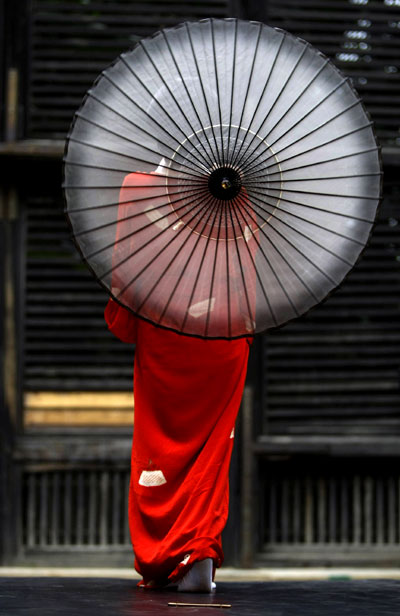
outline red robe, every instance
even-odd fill
[[[191,223],[190,199],[173,184],[168,188],[164,177],[156,174],[130,173],[124,178],[119,197],[118,214],[112,258],[111,286],[115,297],[142,317],[167,328],[206,338],[235,338],[244,334],[254,334],[256,307],[256,291],[255,256],[258,244],[257,222],[244,188],[240,196],[241,209],[236,205],[233,210],[238,227],[224,226],[228,208],[224,202],[213,209],[221,216],[219,223],[206,229],[203,234],[203,213]],[[246,212],[246,219],[238,212]],[[215,241],[221,233],[221,241]],[[240,240],[235,234],[242,235]]]
[[[129,502],[129,521],[136,569],[143,577],[142,586],[153,580],[158,586],[180,580],[196,561],[211,557],[216,568],[224,562],[220,536],[227,520],[229,494],[228,477],[235,422],[241,400],[246,374],[250,339],[226,340],[205,340],[184,336],[158,328],[132,314],[111,299],[104,312],[109,329],[124,342],[136,343],[134,378],[135,415],[132,448]]]

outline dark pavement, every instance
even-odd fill
[[[223,613],[229,616],[265,615],[272,616],[400,616],[400,580],[341,580],[257,582],[217,582],[217,590],[210,595],[178,593],[174,590],[148,591],[136,587],[136,581],[111,578],[75,578],[1,577],[0,582],[0,616],[122,616],[168,614],[175,616],[196,614],[207,616]],[[168,607],[169,602],[194,602],[206,605],[210,603],[231,604],[232,608],[194,607]]]

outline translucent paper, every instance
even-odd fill
[[[307,312],[340,284],[356,262],[370,235],[380,197],[381,169],[379,152],[371,122],[350,82],[320,52],[286,32],[255,22],[209,19],[164,30],[136,45],[105,70],[88,92],[71,126],[64,162],[64,186],[67,214],[77,246],[89,268],[114,299],[142,318],[184,334],[210,338],[233,338],[263,333]]]

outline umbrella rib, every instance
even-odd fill
[[[226,231],[225,250],[226,266],[226,272],[227,294],[228,321],[228,335],[230,339],[232,332],[231,312],[230,297],[230,279],[229,258],[229,254],[227,237],[228,233],[228,216],[227,214],[228,204],[226,200],[224,203],[225,227]]]
[[[89,210],[99,210],[117,205],[121,203],[130,203],[131,201],[135,203],[139,201],[147,201],[150,199],[157,199],[165,194],[165,189],[170,187],[174,188],[178,188],[181,190],[174,192],[168,190],[168,195],[177,195],[184,189],[186,193],[190,190],[196,190],[199,188],[206,188],[206,182],[196,182],[190,186],[192,188],[184,188],[185,185],[179,184],[152,184],[151,186],[135,185],[128,185],[123,187],[130,190],[134,190],[150,188],[164,188],[163,192],[159,194],[155,194],[148,197],[139,197],[125,201],[115,201],[108,203],[104,203],[101,205],[92,205],[84,207],[65,209],[65,211],[76,212],[86,212]],[[116,186],[97,186],[92,188],[117,188],[121,189],[121,185]],[[74,187],[64,183],[63,188],[74,188]],[[90,188],[89,186],[82,186],[81,188]]]
[[[92,190],[102,189],[104,190],[109,189],[114,190],[122,188],[120,183],[116,184],[118,185],[113,184],[107,185],[90,185],[68,184],[64,182],[62,185],[63,188],[73,189]],[[171,176],[167,175],[157,172],[157,176],[163,178],[170,179]],[[156,173],[153,171],[149,173],[140,171],[139,173],[143,175],[153,175]],[[172,187],[183,186],[180,182],[179,184],[171,184]],[[130,188],[143,188],[143,186],[127,186]],[[189,180],[196,184],[196,185],[201,183],[193,179]],[[155,187],[165,186],[167,184],[156,184]],[[181,179],[181,176],[174,177],[173,175],[173,179]],[[79,163],[67,163],[74,165],[79,166]],[[128,174],[137,172],[134,172],[131,171],[126,173]],[[90,168],[96,168],[95,166]],[[203,184],[205,183],[203,180]]]
[[[193,59],[196,67],[197,74],[202,92],[203,97],[207,111],[211,129],[213,136],[216,150],[217,164],[221,166],[221,160],[219,154],[218,146],[215,135],[214,128],[211,116],[208,102],[207,98],[205,94],[204,86],[199,69],[198,62],[194,50],[193,42],[188,24],[186,21],[184,24],[186,29],[191,50]],[[205,133],[205,128],[200,121],[200,125]]]
[[[293,171],[306,168],[337,161],[354,156],[360,155],[373,152],[376,152],[379,148],[376,146],[368,149],[343,155],[329,159],[326,159],[321,161],[317,161],[303,165],[300,165],[296,167],[290,167],[283,170],[271,172],[268,176],[278,175],[282,176],[282,173]],[[275,162],[274,164],[265,167],[265,170],[276,166]],[[285,162],[283,159],[280,163]]]
[[[97,276],[102,280],[111,273],[122,265],[127,261],[137,254],[141,250],[152,243],[156,239],[162,235],[166,230],[171,228],[172,224],[165,229],[164,229],[155,236],[151,238],[137,249],[130,254],[117,264],[112,266],[109,270],[102,274],[102,276]],[[140,275],[147,269],[162,252],[166,249],[167,245],[164,245],[160,252],[151,259],[141,271],[140,273],[130,280],[130,281],[120,292],[120,294],[124,292],[138,277]],[[186,224],[184,222],[184,226],[180,228],[176,234],[173,239],[177,236],[186,228]],[[199,202],[198,206],[210,197],[208,195],[204,198],[203,202]],[[196,215],[194,213],[193,217]]]
[[[270,144],[268,144],[270,148],[292,130],[320,106],[333,94],[341,87],[348,82],[348,78],[345,77],[333,88],[320,100],[308,111],[300,118],[289,127],[285,132],[281,133],[275,141]],[[263,141],[262,139],[253,151],[252,154],[253,155]],[[267,138],[268,134],[264,136],[264,140]],[[260,129],[262,125],[261,123]]]
[[[135,101],[119,88],[109,77],[108,80],[114,87],[118,88],[120,92],[124,94],[127,99],[132,103],[153,122],[153,123],[190,154],[190,150],[185,146],[171,133],[160,123],[152,116],[148,112],[147,110],[142,107]],[[154,133],[150,133],[134,123],[131,119],[125,116],[121,113],[107,104],[98,97],[94,95],[92,91],[88,91],[88,95],[99,103],[107,109],[108,109],[136,128],[138,128],[143,132],[151,136],[154,140],[163,145],[165,145],[164,142],[157,138]],[[203,157],[206,163],[208,161]]]
[[[126,169],[110,167],[101,167],[97,165],[91,165],[91,164],[68,160],[67,164],[71,166],[76,166],[89,169],[95,169],[103,171],[123,172],[127,175],[131,173],[136,173],[136,171],[132,171],[132,168]],[[81,142],[71,137],[70,140],[80,144],[98,149],[100,146],[91,146],[87,143]],[[184,177],[190,177],[192,181],[196,181],[199,176],[193,175],[186,171]],[[65,187],[72,188],[101,188],[101,186],[90,187],[69,185],[65,185]],[[131,160],[135,160],[142,163],[151,164],[144,159],[135,158],[131,158]],[[172,177],[168,174],[163,174],[158,172],[157,175],[166,178]],[[105,186],[102,188],[118,188],[118,186]],[[178,176],[171,176],[175,179],[181,179],[182,175]],[[161,167],[168,169],[168,167],[160,164]],[[117,153],[119,156],[129,156]]]
[[[245,232],[242,228],[236,209],[236,202],[238,202],[240,207],[245,205],[246,201],[245,197],[238,194],[231,204],[237,218],[239,227],[251,259],[253,263],[256,275],[266,302],[271,316],[276,327],[278,322],[262,281],[261,276],[256,266],[255,256],[251,252],[249,245],[245,238]],[[276,273],[268,257],[265,253],[251,226],[246,219],[247,226],[251,233],[255,241],[257,246],[260,250],[270,268],[273,275],[290,303],[291,303],[291,299],[287,294]],[[256,216],[254,212],[250,212],[249,217],[255,224],[258,230],[259,226],[257,220],[252,216]],[[240,210],[244,219],[245,217],[241,208]],[[247,212],[246,208],[243,208]]]
[[[205,182],[199,183],[192,185],[172,184],[173,188],[180,188],[176,191],[171,191],[167,190],[171,185],[169,184],[153,184],[150,186],[128,185],[115,187],[121,190],[146,189],[160,188],[164,189],[157,194],[153,194],[146,197],[142,196],[126,199],[126,201],[122,201],[120,200],[100,205],[96,205],[69,210],[74,214],[76,212],[85,212],[88,210],[95,210],[128,203],[139,203],[143,201],[153,201],[162,197],[179,195],[183,192],[187,193],[190,192],[196,193],[200,190],[206,189],[207,187]]]
[[[78,185],[68,184],[64,182],[62,185],[63,188],[72,189],[89,189],[93,190],[100,189],[121,189],[121,184],[116,185],[100,186],[84,186]],[[181,187],[183,185],[180,183],[176,184],[164,183],[162,184],[154,184],[150,187],[155,188],[159,188],[167,186],[177,187]],[[190,180],[196,185],[205,184],[207,180],[200,180],[196,181],[193,179]],[[131,189],[143,189],[143,185],[128,185],[127,187]],[[154,176],[155,172],[148,173],[146,172],[139,172],[143,175]],[[165,175],[158,173],[156,175],[162,178],[170,178],[170,176]],[[72,211],[80,211],[80,208],[75,209]],[[93,207],[103,207],[101,206],[90,206]],[[81,208],[83,212],[86,208]]]
[[[189,120],[189,119],[171,90],[166,81],[151,57],[142,41],[139,43],[145,52],[153,67],[156,71],[160,78],[163,84],[164,84],[182,115],[185,119],[187,123],[190,127],[192,131],[192,133],[197,135],[194,128]],[[211,161],[208,155],[207,166]],[[204,151],[207,153],[206,149],[203,147]],[[201,141],[198,137],[198,141],[201,142]]]
[[[237,43],[238,25],[238,21],[239,20],[235,19],[234,42],[233,48],[232,67],[232,81],[230,103],[229,123],[228,130],[227,151],[226,158],[229,165],[230,162],[230,147],[231,129],[233,113],[233,95],[235,87],[236,75],[236,65]],[[236,136],[235,147],[236,144],[239,128],[238,128]],[[261,32],[261,23],[259,29]],[[240,128],[240,121],[239,126]]]
[[[253,238],[255,241],[270,269],[275,279],[288,301],[296,315],[299,316],[298,311],[287,291],[283,285],[276,271],[264,250],[260,242],[257,238],[251,226],[246,219],[247,226],[251,233]],[[249,255],[253,262],[257,277],[259,283],[263,294],[266,301],[275,326],[277,326],[278,322],[268,297],[262,281],[261,276],[256,267],[255,259],[251,252],[248,242],[244,239]],[[241,212],[244,219],[243,209],[247,213],[247,209],[248,205],[245,199],[239,194],[237,198],[242,208]],[[249,213],[250,218],[258,228],[257,220],[253,218],[254,212]],[[267,238],[271,245],[274,246],[275,250],[280,254],[278,249],[269,238]],[[241,227],[239,220],[237,221],[241,229],[243,237],[244,238],[244,231]]]
[[[276,129],[283,119],[291,110],[311,85],[317,78],[326,67],[330,61],[326,58],[324,62],[306,85],[297,97],[289,106],[274,125],[268,134],[269,134]],[[266,117],[259,126],[258,130],[257,130],[242,155],[240,160],[242,160],[244,156],[255,139],[258,133],[264,124],[268,116]],[[340,86],[335,86],[334,90],[330,93],[321,101],[318,103],[320,104],[334,92]],[[348,79],[344,77],[343,82],[344,84]],[[291,130],[298,123],[296,123],[288,130]],[[287,130],[280,138],[288,132]]]
[[[260,186],[258,185],[268,186],[271,184],[286,184],[290,182],[324,181],[328,180],[347,179],[357,178],[364,177],[370,177],[379,176],[383,175],[382,172],[373,172],[369,173],[360,174],[344,175],[330,176],[318,177],[307,177],[272,180],[270,178],[272,174],[262,174],[257,177],[262,178],[269,178],[264,180],[246,180],[246,185],[250,186],[255,185]]]
[[[310,258],[282,233],[278,229],[273,227],[276,233],[296,251],[332,283],[332,284],[337,285],[336,281],[333,280],[330,275],[321,268]],[[259,230],[278,253],[285,261],[303,284],[312,295],[316,299],[317,299],[312,291],[308,287],[304,281],[299,277],[293,268],[276,245],[267,234],[264,229],[263,226],[259,226]],[[264,222],[269,222],[269,221],[260,216]]]
[[[324,193],[319,191],[315,192],[310,190],[308,191],[291,189],[284,187],[283,189],[279,188],[275,188],[271,186],[268,190],[275,191],[280,193],[283,191],[290,193],[311,195],[324,196],[339,198],[362,199],[370,200],[375,201],[380,197],[377,196],[352,195],[332,193]]]
[[[359,245],[363,246],[365,243],[356,239],[333,230],[317,223],[304,218],[292,212],[282,208],[278,208],[277,213],[282,211],[294,218],[312,225],[323,230],[328,231],[333,234],[343,238]],[[282,222],[284,221],[274,212],[270,215]],[[264,194],[257,191],[253,191],[257,194],[255,195]],[[267,205],[271,207],[275,205],[264,202]],[[348,216],[349,219],[353,219],[353,217]],[[334,214],[336,212],[331,212]]]
[[[109,167],[101,167],[85,163],[81,163],[73,161],[68,161],[67,164],[71,166],[76,166],[84,168],[118,172],[122,173],[123,172],[127,175],[131,173],[136,173],[136,171],[132,171],[132,169],[125,169]],[[196,182],[200,176],[193,175],[186,172],[185,171],[185,175],[172,176],[169,174],[165,174],[158,172],[157,173],[160,177],[167,178],[173,177],[175,179],[182,179],[190,176],[190,182]],[[70,185],[64,185],[65,187],[70,188],[79,188],[83,189],[88,188],[94,189],[105,188],[120,188],[120,184],[116,186],[111,185],[107,186],[96,186],[92,187],[88,186]],[[147,160],[136,158],[137,161],[149,164]],[[169,169],[164,165],[158,165],[163,167]],[[70,138],[71,141],[74,138]]]
[[[128,64],[123,56],[121,56],[121,59],[141,85],[151,98],[159,107],[183,136],[185,141],[187,139],[187,135],[185,133],[176,121],[154,96],[153,94],[144,83],[133,70],[131,66]],[[169,133],[164,127],[164,130],[168,135]],[[188,121],[188,123],[192,130],[191,124]],[[153,119],[148,113],[147,116]],[[116,84],[110,80],[113,85]],[[175,142],[178,139],[174,138]]]
[[[280,160],[279,163],[280,164],[284,163],[297,157],[326,146],[331,144],[340,139],[351,135],[362,130],[369,128],[373,125],[372,120],[366,124],[362,126],[358,127],[347,133],[340,135],[329,140],[321,144],[312,147],[307,150],[302,151],[292,155],[285,159]],[[283,148],[278,152],[279,154],[293,144],[288,145]],[[373,148],[376,150],[377,148]]]
[[[269,154],[263,162],[270,160],[272,158],[276,158],[276,156],[289,147],[291,147],[296,144],[325,127],[332,122],[343,115],[357,105],[359,105],[358,99],[332,117],[320,124],[304,135],[296,139],[276,152]],[[254,171],[255,167],[254,162],[264,153],[262,152],[257,155],[257,157],[251,160],[251,170]],[[280,136],[274,141],[270,144],[268,144],[270,149],[283,137]],[[260,145],[264,141],[260,141],[259,143],[253,151],[252,155],[256,152]],[[245,172],[249,164],[243,166],[242,172]],[[265,134],[264,140],[267,136]]]
[[[244,103],[242,107],[240,118],[233,148],[233,156],[235,153],[239,133],[247,103],[250,86],[252,82],[254,71],[255,64],[258,52],[262,29],[263,27],[261,23],[258,23],[259,29],[255,46],[254,51],[252,55],[253,56],[252,63],[249,75],[246,91],[244,98]],[[230,124],[231,125],[232,119],[233,97],[233,86],[232,88],[231,97]],[[236,55],[236,48],[237,42],[235,37],[235,57]],[[246,138],[248,133],[248,129],[244,137]],[[234,161],[229,161],[232,166]],[[228,127],[230,131],[231,126]]]
[[[349,81],[349,77],[344,77],[321,99],[305,114],[289,127],[285,132],[280,134],[280,136],[270,145],[273,145],[299,124],[313,112],[330,98],[334,94],[345,85],[347,85]],[[356,102],[343,110],[346,111],[356,104],[360,104],[358,99]],[[343,111],[336,116],[334,118],[339,116]]]
[[[241,153],[240,157],[238,162],[238,157],[235,157],[234,164],[240,164],[240,160],[241,161],[261,129],[263,125],[264,126],[272,111],[275,107],[281,97],[283,93],[286,89],[288,83],[292,77],[303,58],[309,46],[305,44],[301,52],[293,66],[289,72],[278,94],[275,98],[271,106],[266,114],[263,118],[262,122],[259,127],[254,133],[246,147],[245,151]]]
[[[171,157],[164,154],[163,156],[157,151],[146,146],[141,143],[108,128],[86,117],[79,111],[75,115],[84,121],[105,131],[110,134],[115,136],[131,144],[135,145],[139,145],[140,147],[169,160],[174,160]],[[130,121],[130,124],[141,131],[145,134],[149,136],[160,144],[165,145],[156,136]],[[193,161],[189,160],[195,168],[197,168],[204,172],[204,166],[200,165],[196,160]],[[181,147],[189,153],[190,153],[188,149],[184,146]],[[115,151],[111,150],[106,150],[112,153],[116,153]],[[179,163],[183,166],[188,167],[188,166],[183,163]],[[177,154],[182,158],[184,158],[181,154]],[[192,171],[193,167],[189,167]],[[179,142],[176,140],[177,144]]]
[[[222,165],[225,166],[224,145],[222,126],[222,115],[221,108],[220,91],[219,87],[217,66],[215,44],[214,20],[211,17],[210,21],[211,31],[212,46],[215,80],[216,89],[218,105],[220,130],[221,144]]]
[[[110,207],[115,207],[119,205],[124,205],[130,203],[136,203],[144,201],[153,201],[165,195],[165,191],[163,194],[146,197],[116,201],[108,203],[95,206],[89,206],[81,208],[72,209],[66,210],[65,208],[64,212],[69,214],[73,214],[86,211],[106,209]],[[149,212],[154,211],[161,208],[165,207],[176,201],[174,199],[173,201],[165,203],[145,211]],[[181,189],[176,192],[169,192],[167,196],[173,196],[178,195],[183,193],[181,192],[190,193],[191,190],[195,193],[194,189],[182,191]]]
[[[191,103],[192,107],[200,126],[204,127],[203,126],[198,112],[188,88],[172,50],[168,37],[164,30],[161,30],[162,34],[166,42],[168,49],[173,60],[176,68],[181,79],[187,95]],[[204,150],[210,162],[211,166],[218,163],[215,157],[208,137],[206,133],[203,132],[211,152],[207,152],[207,151],[203,143],[198,136],[192,127],[192,129],[199,143]]]
[[[160,254],[164,252],[169,244],[165,244],[158,254],[154,255],[152,259],[144,266],[138,274],[137,273],[121,291],[120,289],[119,296],[121,296],[125,292],[127,288],[133,284],[156,260],[160,255]],[[159,281],[155,284],[147,295],[145,299],[136,310],[139,311],[143,305],[144,301],[148,299],[156,287]],[[177,234],[172,241],[187,227],[186,223],[184,223],[184,226],[179,230]],[[159,280],[163,276],[171,264],[171,262],[164,271]]]
[[[260,227],[256,219],[252,219],[255,223],[266,239],[304,287],[313,298],[315,301],[319,301],[317,297],[309,286],[306,281],[301,278],[288,259],[284,255],[278,247],[266,233],[262,227]],[[297,310],[286,290],[283,285],[272,264],[262,246],[260,241],[256,236],[253,230],[249,227],[254,239],[262,253],[276,280],[292,307],[295,313],[298,314]],[[264,292],[265,297],[274,320],[276,326],[278,324],[269,301]],[[248,206],[243,199],[242,201],[243,208],[247,211]],[[314,263],[304,255],[303,255],[310,263]],[[276,232],[283,237],[279,232]],[[323,274],[325,273],[321,270],[320,270]],[[261,284],[263,290],[263,285]]]
[[[148,228],[155,224],[151,221],[142,227],[130,233],[99,249],[87,256],[87,260],[114,246],[119,243]],[[175,219],[174,221],[138,249],[135,253],[146,246],[149,243],[160,236],[164,232],[168,229],[173,228],[176,223]],[[192,203],[196,203],[196,208],[199,204],[195,198],[192,202],[186,203],[174,209],[175,213],[180,210],[185,208]],[[168,219],[168,213],[165,215],[160,217],[157,221],[158,222],[161,220]],[[102,275],[104,276],[108,275],[111,272],[113,268]],[[122,264],[126,259],[119,263],[118,266]],[[142,214],[146,214],[145,210]],[[177,201],[179,202],[179,198]]]
[[[136,309],[138,313],[157,287],[162,279],[177,257],[183,249],[190,238],[190,234],[188,234],[184,240],[179,246],[178,249],[165,267],[163,271],[159,276],[141,303]],[[183,230],[190,225],[196,216],[196,212],[189,221],[184,224],[168,244],[164,246],[162,250],[156,255],[151,260],[123,289],[120,294],[124,292],[137,278],[141,276],[146,269],[155,261],[166,248],[172,244]],[[206,204],[212,200],[211,196],[207,194],[206,200]],[[167,306],[168,306],[175,291],[175,287],[169,298]],[[159,323],[164,314],[166,307],[159,319],[158,323]],[[177,284],[179,284],[183,274],[181,273]],[[209,205],[205,205],[208,209]],[[196,228],[197,224],[196,224],[193,230]],[[185,267],[186,269],[187,264],[186,262]],[[204,203],[202,207],[204,208]]]
[[[282,133],[279,136],[271,145],[272,146],[289,132],[292,130],[313,112],[330,98],[332,95],[349,82],[349,77],[343,77],[343,79],[337,83],[335,87],[331,90],[310,109],[300,118],[293,124]],[[286,114],[291,109],[293,105],[289,107],[280,119],[273,128],[274,131],[276,128]],[[323,67],[327,66],[328,60],[327,60]],[[303,95],[306,90],[303,90],[301,96]],[[297,103],[298,99],[293,103],[293,104]],[[356,104],[360,102],[357,100]]]
[[[88,143],[84,141],[79,140],[71,136],[69,139],[69,141],[88,147],[111,154],[114,154],[123,158],[127,158],[131,161],[138,161],[147,164],[153,164],[149,161],[144,159],[120,152],[113,150],[94,144]],[[73,164],[85,167],[108,170],[113,170],[118,171],[121,169],[114,169],[111,167],[101,167],[97,165],[90,165],[86,163],[81,163],[73,161],[67,161],[67,164]],[[180,163],[181,166],[185,167],[191,171],[185,171],[185,175],[191,177],[198,178],[198,175],[192,173],[193,169],[184,163]],[[169,170],[169,167],[160,163],[159,166]],[[172,161],[174,160],[166,155],[162,158]],[[141,148],[148,150],[154,153],[154,152],[145,146],[141,145]],[[203,173],[206,170],[202,169]],[[132,171],[131,169],[128,171]]]
[[[238,240],[234,232],[234,238],[236,249],[239,265],[240,272],[242,280],[243,287],[245,295],[248,313],[250,324],[254,323],[254,319],[255,315],[252,315],[251,311],[251,307],[247,289],[242,261],[238,244]],[[232,215],[232,208],[228,208],[232,226],[233,230],[235,228]]]
[[[269,224],[279,233],[276,227],[272,224],[275,219],[299,235],[303,237],[312,243],[335,257],[347,265],[353,266],[354,264],[343,257],[335,253],[315,240],[291,225],[287,222],[277,217],[274,213],[270,213],[267,211],[266,213],[270,215],[268,219],[263,218],[259,213],[259,215],[264,222]],[[254,196],[254,201],[263,203],[262,204],[261,208],[264,213],[263,206],[267,205],[270,207],[274,207]],[[297,251],[305,257],[307,255],[297,248]],[[326,272],[325,275],[333,282],[334,282],[329,276]]]
[[[205,326],[205,337],[208,337],[211,310],[210,309],[210,304],[214,288],[215,276],[217,261],[218,247],[220,238],[221,228],[221,202],[215,209],[219,216],[219,223],[217,227],[217,237],[215,243],[215,251],[214,255],[212,271],[210,284],[210,288],[208,304],[208,308]],[[211,235],[213,227],[210,231],[210,235]],[[216,220],[215,216],[214,223]]]
[[[85,229],[79,232],[74,233],[74,238],[79,237],[85,234],[95,232],[100,230],[117,224],[121,222],[131,220],[139,216],[143,215],[147,215],[148,213],[156,211],[171,205],[172,204],[181,201],[182,198],[178,198],[178,199],[167,202],[146,210],[132,214],[125,218],[117,219],[99,226],[88,229]],[[134,199],[129,201],[121,202],[119,204],[135,203]],[[165,215],[157,219],[158,221],[168,217],[169,211]],[[197,194],[192,194],[191,197],[197,198]],[[149,197],[146,199],[154,199],[158,197]],[[182,191],[173,194],[182,194]],[[139,199],[135,202],[139,202],[144,200]]]
[[[120,87],[116,84],[105,71],[102,76],[107,79],[110,84],[114,87],[143,113],[159,128],[178,144],[181,145],[178,139],[151,115]],[[170,115],[153,95],[147,87],[127,63],[121,55],[121,59],[130,71],[139,82],[149,95],[153,101],[157,104],[172,122],[186,140],[186,135],[179,125]],[[207,165],[208,165],[207,159],[204,159]],[[90,96],[94,96],[91,93]]]
[[[269,83],[271,76],[273,72],[284,41],[287,35],[283,31],[281,37],[277,51],[267,78],[260,96],[256,105],[251,119],[246,130],[241,144],[238,150],[233,159],[231,164],[234,165],[237,159],[241,152],[244,143],[246,139],[257,113]]]
[[[167,303],[164,308],[163,311],[158,320],[158,324],[160,324],[168,308],[173,296],[181,281],[185,272],[194,253],[200,241],[201,236],[202,236],[211,217],[213,210],[212,206],[213,204],[213,199],[211,195],[209,195],[210,206],[207,205],[206,207],[209,211],[201,230],[197,233],[197,237],[194,245],[188,257],[185,262],[181,273],[177,281],[174,286]],[[195,231],[197,224],[193,230]]]
[[[189,310],[193,300],[204,262],[211,236],[211,232],[207,236],[206,242],[201,259],[201,261],[197,270],[195,279],[191,294],[188,302],[185,314],[183,321],[181,325],[181,331],[184,331],[187,319],[189,315]],[[212,222],[211,229],[213,228],[216,219],[218,208],[214,206],[214,217]],[[215,206],[215,197],[212,202]]]
[[[91,165],[87,163],[82,163],[74,161],[69,160],[65,162],[70,166],[75,166],[90,169],[96,169],[102,171],[111,171],[123,173],[126,175],[133,172],[132,168],[126,169],[128,168],[122,169],[121,167],[117,168],[109,167],[100,167],[96,165]],[[79,144],[82,144],[77,139],[70,137],[69,141],[73,141]],[[137,161],[149,164],[148,162],[143,159],[136,159]],[[77,188],[86,188],[83,186],[77,186]],[[99,186],[95,186],[94,188],[99,188]],[[84,146],[88,144],[83,143]],[[162,177],[167,177],[166,175]],[[67,186],[70,188],[72,186]]]
[[[150,210],[144,210],[131,215],[126,220],[135,218],[143,215],[147,215],[149,212],[153,212],[165,207],[170,206],[175,203],[179,203],[183,200],[180,197],[172,201],[168,200],[168,202],[162,205],[155,207]],[[186,209],[187,210],[190,205],[194,204],[190,211],[194,211],[202,201],[198,201],[198,195],[192,195],[191,201],[183,203],[183,204],[173,209],[173,211],[176,215],[176,213]],[[117,241],[106,247],[108,248],[117,243],[131,237],[137,233],[142,231],[150,227],[154,224],[154,221],[150,221],[150,222],[146,224],[138,229],[121,238]],[[167,213],[157,218],[157,222],[164,220],[168,220],[168,216],[172,213],[168,210]],[[167,228],[173,227],[173,229],[175,221]]]
[[[297,97],[289,106],[281,116],[274,126],[272,130],[275,130],[277,127],[298,102],[301,98],[308,90],[315,80],[317,79],[327,66],[329,62],[329,58],[325,58],[324,62],[312,77]],[[340,82],[334,89],[334,91],[342,85],[344,85]],[[349,78],[344,78],[343,83],[347,82]],[[326,97],[330,96],[330,92]]]
[[[280,165],[285,162],[292,159],[303,155],[335,142],[336,141],[360,131],[371,127],[373,123],[372,120],[366,124],[362,126],[356,128],[346,133],[337,136],[327,141],[312,147],[307,150],[302,151],[292,155],[285,159],[279,160]],[[296,143],[309,136],[310,132],[302,137],[295,141],[285,146],[280,150],[269,156],[265,160],[267,161],[275,157],[282,152],[291,147]],[[277,164],[275,163],[270,166],[274,166]],[[269,168],[268,166],[264,168]]]
[[[305,208],[327,213],[330,214],[334,214],[341,217],[359,221],[369,223],[373,222],[373,220],[366,218],[343,213],[332,210],[328,210],[328,209],[297,201],[291,200],[287,198],[281,198],[279,202],[286,202],[290,204],[297,205]],[[268,204],[275,209],[276,207],[276,201],[274,197],[275,204]],[[250,189],[248,192],[254,191],[254,189]],[[261,193],[264,195],[265,197],[265,193]]]

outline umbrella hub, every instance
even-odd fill
[[[208,180],[208,187],[212,195],[216,198],[222,200],[230,200],[235,198],[240,192],[242,185],[241,178],[239,172],[233,168],[224,166],[214,170],[211,173]]]

